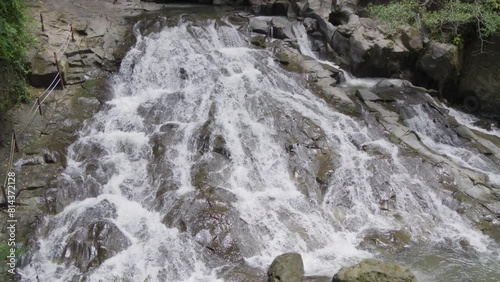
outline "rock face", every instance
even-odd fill
[[[250,18],[249,21],[249,27],[253,32],[262,34],[266,35],[269,34],[269,26],[268,22],[258,18]]]
[[[273,31],[273,37],[279,39],[295,39],[295,35],[293,34],[291,22],[286,19],[287,18],[278,17],[274,17],[271,22],[272,27]]]
[[[305,23],[308,33],[319,31],[325,42],[340,58],[341,66],[359,77],[388,77],[409,79],[416,84],[437,89],[445,96],[455,92],[462,66],[461,55],[457,47],[453,45],[433,42],[429,43],[424,42],[422,34],[417,29],[407,29],[390,39],[382,28],[371,19],[358,16],[356,13],[370,1],[297,0],[289,1],[284,0],[216,1],[189,1],[192,2],[219,5],[250,5],[254,14],[270,16],[306,17]],[[460,96],[455,99],[460,101],[469,96],[474,96],[466,101],[476,104],[471,108],[477,109],[480,101],[489,102],[494,101],[493,105],[500,103],[493,92],[495,78],[490,77],[495,75],[495,71],[470,71],[460,79],[465,82],[460,82]],[[271,22],[260,19],[250,18],[249,27],[254,32],[267,35],[272,31],[275,38],[280,39],[295,39],[290,23],[285,18],[273,18]],[[251,42],[256,45],[263,47],[262,37],[255,37]],[[476,77],[473,73],[480,73],[479,83],[471,83]],[[171,1],[159,0],[149,0],[145,2],[155,2],[166,3]],[[379,5],[389,1],[377,1]],[[472,59],[468,59],[470,65],[474,64]],[[486,111],[492,112],[493,106]],[[480,62],[477,66],[485,65]]]
[[[304,275],[304,268],[302,258],[300,254],[296,253],[285,253],[275,258],[269,268],[268,273],[268,282],[302,282]]]
[[[63,260],[71,262],[78,266],[82,271],[85,271],[101,264],[107,259],[113,256],[120,251],[124,249],[129,245],[129,241],[125,236],[112,222],[106,221],[97,221],[88,226],[88,230],[78,230],[69,240],[63,253]]]
[[[28,80],[31,85],[35,87],[48,87],[56,75],[57,73],[57,69],[54,60],[55,60],[53,54],[52,56],[47,52],[40,51],[35,54],[31,60],[31,71],[28,77]]]
[[[291,7],[289,1],[285,0],[249,0],[250,4],[254,13],[264,15],[289,16],[289,11],[291,16]]]
[[[43,14],[46,27],[39,38],[38,49],[33,51],[28,60],[31,70],[28,79],[32,86],[42,88],[48,87],[57,73],[54,53],[56,53],[64,84],[79,84],[89,79],[103,77],[109,72],[117,71],[122,59],[135,39],[133,34],[130,30],[131,25],[124,16],[131,17],[137,16],[145,10],[153,10],[159,8],[153,4],[142,3],[138,0],[133,0],[116,4],[116,9],[110,10],[105,16],[100,13],[108,8],[107,3],[90,2],[81,8],[78,15],[73,14],[72,7],[80,5],[79,1],[74,0],[62,1],[47,0]],[[73,28],[73,36],[71,37],[69,22]],[[38,17],[36,13],[32,18]]]
[[[412,272],[406,268],[397,264],[379,261],[374,259],[367,259],[354,266],[343,268],[333,277],[332,282],[414,282],[416,279]]]
[[[307,16],[313,14],[318,15],[320,18],[327,19],[332,10],[332,0],[291,0],[292,4],[297,15],[302,16]]]
[[[491,43],[484,44],[484,53],[477,54],[481,47],[481,41],[477,39],[465,47],[463,67],[460,75],[458,87],[459,97],[457,97],[458,102],[471,96],[476,98],[479,102],[477,109],[481,113],[500,115],[498,110],[500,107],[500,92],[497,90],[500,89],[500,67],[498,63],[500,60],[500,35],[487,40]]]
[[[431,42],[422,54],[417,64],[418,69],[434,81],[438,83],[439,89],[441,93],[445,92],[456,80],[461,69],[461,59],[459,55],[458,48],[454,45],[442,43]]]
[[[318,92],[319,96],[339,110],[345,112],[351,112],[355,111],[355,106],[352,100],[343,91],[336,87],[337,79],[341,71],[331,66],[319,62],[311,58],[300,53],[286,44],[283,44],[276,46],[275,54],[279,62],[284,65],[288,70],[298,72],[306,73],[308,76],[308,80]]]
[[[330,46],[340,55],[347,64],[346,65],[353,74],[363,77],[375,76],[382,77],[398,77],[402,69],[409,68],[410,64],[408,63],[411,52],[405,47],[401,41],[394,41],[387,39],[385,35],[371,19],[365,18],[359,18],[355,15],[350,15],[348,23],[337,26],[335,32],[330,36],[332,32],[328,29],[327,34]],[[320,29],[324,35],[325,30]]]

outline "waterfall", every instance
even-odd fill
[[[76,142],[68,149],[68,167],[59,180],[59,213],[47,217],[38,231],[38,246],[29,265],[20,270],[25,281],[68,281],[72,280],[113,281],[124,277],[132,281],[223,281],[226,268],[243,262],[263,274],[275,256],[295,250],[303,255],[306,274],[331,276],[342,267],[369,257],[387,257],[410,264],[422,281],[440,281],[499,274],[500,265],[493,241],[476,229],[443,201],[434,172],[422,164],[422,170],[415,169],[415,158],[402,154],[400,148],[385,139],[381,130],[365,122],[338,112],[310,91],[303,76],[283,70],[268,50],[251,48],[235,27],[210,21],[182,23],[145,36],[138,34],[136,46],[126,55],[119,72],[113,79],[113,98],[92,118],[85,122]],[[386,255],[363,247],[364,238],[374,232],[385,233],[396,230],[407,233],[412,241],[398,253]],[[438,270],[428,265],[427,258],[449,262]],[[106,226],[104,237],[88,238],[100,226]],[[459,242],[466,242],[470,248],[466,257]],[[91,247],[99,244],[107,244],[108,252]],[[87,264],[78,258],[83,254],[95,263]],[[378,149],[378,155],[362,149],[367,146]],[[414,121],[415,130],[420,130],[419,122]]]

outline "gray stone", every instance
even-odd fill
[[[296,253],[285,253],[275,258],[269,268],[268,273],[268,282],[302,282],[304,275],[304,268],[302,258],[300,254]]]
[[[333,26],[331,23],[320,18],[317,18],[318,28],[322,35],[326,38],[327,42],[331,43],[337,30],[337,27]]]
[[[402,43],[403,43],[405,47],[412,51],[416,51],[417,52],[421,51],[424,47],[424,45],[422,35],[415,29],[411,28],[404,31],[403,32],[401,36]]]
[[[366,259],[356,265],[343,268],[333,277],[332,282],[415,282],[416,279],[413,273],[408,269],[397,264],[379,261],[374,259]]]
[[[270,30],[269,23],[261,19],[253,17],[249,19],[249,28],[254,32],[264,34],[266,35],[269,34],[269,28]]]
[[[260,35],[251,36],[250,39],[250,43],[251,43],[256,46],[264,48],[265,46],[266,48],[266,37],[265,35],[259,34]]]
[[[279,17],[274,17],[271,22],[271,23],[273,30],[273,37],[279,39],[296,39],[292,29],[292,23],[285,18]]]
[[[308,17],[304,19],[303,24],[305,28],[308,33],[311,33],[317,30],[318,28],[318,21],[315,19]]]
[[[57,74],[57,68],[55,64],[55,60],[54,55],[44,51],[40,51],[35,54],[32,58],[30,62],[31,63],[30,72],[28,76],[28,80],[30,84],[35,87],[48,87],[51,83]]]
[[[47,185],[46,181],[39,179],[37,179],[32,181],[27,184],[26,185],[26,189],[29,190],[33,190],[41,188],[45,188]]]
[[[79,97],[77,101],[86,106],[96,106],[100,104],[100,103],[96,98],[92,97],[93,98],[83,97]]]
[[[102,220],[91,223],[86,229],[78,229],[70,238],[66,244],[61,256],[61,259],[67,262],[72,262],[83,271],[99,266],[107,259],[115,255],[131,244],[128,239],[112,221]]]
[[[443,82],[450,80],[454,80],[458,75],[461,68],[460,58],[458,52],[458,47],[450,44],[431,42],[427,47],[418,62],[418,68],[424,72],[427,75],[436,81]]]
[[[44,159],[45,163],[56,163],[59,159],[59,153],[55,152],[47,151],[49,150],[44,150]]]
[[[306,276],[303,282],[330,282],[331,280],[331,278],[326,276]]]
[[[402,87],[411,86],[411,83],[405,80],[397,79],[383,79],[375,85],[375,88],[379,88],[398,87]]]
[[[327,19],[332,10],[332,0],[301,0],[299,1],[291,1],[292,5],[293,5],[294,9],[298,16],[304,16],[302,17],[308,16],[312,14],[318,15],[321,19]]]
[[[272,16],[270,15],[283,16],[290,16],[290,7],[291,9],[290,3],[286,0],[249,0],[250,4],[254,13],[261,15],[265,15]]]
[[[22,158],[18,160],[14,163],[14,166],[24,166],[39,165],[44,163],[44,159],[43,157],[38,155],[35,155],[30,157],[24,158]]]
[[[500,116],[500,90],[500,73],[498,63],[500,59],[500,36],[493,36],[488,39],[488,44],[482,44],[481,40],[476,38],[470,45],[465,47],[463,58],[463,67],[460,73],[459,81],[458,85],[459,99],[463,99],[472,96],[477,98],[480,102],[479,113],[490,114]],[[449,95],[456,95],[456,92],[450,92]],[[482,49],[483,53],[476,52]]]
[[[364,89],[358,89],[356,92],[356,96],[365,102],[366,101],[373,101],[380,100],[380,97],[378,96],[374,93],[368,90]]]

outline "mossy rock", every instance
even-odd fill
[[[500,243],[500,225],[494,221],[484,220],[479,223],[475,225],[475,227],[482,231],[485,234],[489,236],[496,241]]]
[[[396,252],[404,248],[411,243],[411,238],[409,234],[404,230],[392,230],[384,233],[376,231],[369,233],[363,240],[362,244],[369,248],[373,248],[379,251],[384,252]]]
[[[385,262],[373,259],[366,259],[356,265],[343,268],[333,277],[332,282],[416,282],[416,279],[413,273],[408,269],[400,265],[393,263]]]
[[[300,254],[296,253],[285,253],[275,258],[269,268],[268,273],[268,282],[302,282],[304,275],[304,268],[302,258]]]

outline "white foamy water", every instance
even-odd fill
[[[347,71],[343,70],[337,65],[331,61],[321,60],[313,50],[312,52],[312,44],[307,35],[305,28],[301,22],[297,22],[297,23],[293,25],[293,31],[297,39],[300,51],[304,55],[309,56],[324,64],[332,66],[342,71],[344,75],[345,81],[344,85],[340,85],[338,86],[350,87],[371,88],[384,79],[385,78],[358,78],[354,76]]]
[[[139,36],[135,48],[129,52],[113,82],[114,96],[104,109],[86,123],[78,139],[69,149],[68,166],[61,181],[59,196],[71,199],[61,212],[47,218],[38,232],[39,249],[35,251],[31,264],[21,270],[25,281],[68,281],[75,278],[90,281],[111,281],[125,277],[130,281],[222,281],[223,266],[235,262],[205,247],[213,226],[204,226],[198,230],[189,216],[203,200],[205,189],[210,187],[227,196],[214,199],[212,204],[227,212],[214,215],[229,221],[230,234],[222,244],[234,246],[238,251],[232,255],[265,272],[274,257],[285,252],[296,251],[303,255],[306,274],[332,275],[342,267],[372,256],[384,256],[359,245],[370,231],[406,230],[416,245],[439,246],[453,253],[461,240],[470,244],[472,256],[492,258],[495,244],[444,203],[442,194],[425,172],[414,172],[414,166],[401,156],[398,147],[383,139],[366,124],[338,112],[308,90],[303,76],[283,71],[267,50],[251,49],[235,28],[210,22],[203,23],[181,23],[145,37]],[[74,249],[66,247],[73,237],[87,230],[91,223],[105,221],[118,230],[114,242],[123,242],[116,254],[89,269],[83,269],[71,261]],[[451,273],[466,271],[484,272],[479,261],[468,260],[443,266],[441,272],[420,266],[415,269],[419,275],[437,281]],[[215,152],[215,139],[223,137],[227,157]],[[381,154],[372,154],[360,148],[364,146],[377,147]],[[442,255],[442,250],[437,248],[422,255]],[[90,250],[90,257],[95,259],[97,250]],[[200,217],[213,211],[207,210],[196,215]],[[410,256],[420,251],[409,248]],[[381,202],[392,206],[381,209]],[[187,228],[174,223],[183,221]]]
[[[459,146],[456,145],[460,141],[458,137],[445,132],[436,125],[436,121],[424,110],[421,104],[412,108],[415,112],[414,117],[405,121],[409,127],[419,133],[424,144],[438,153],[446,156],[461,166],[486,174],[491,182],[497,185],[500,185],[500,167],[491,160],[476,150]]]
[[[457,110],[453,108],[444,106],[449,112],[449,114],[455,118],[459,123],[465,125],[470,128],[477,131],[481,132],[485,134],[492,135],[500,138],[500,129],[494,125],[493,124],[491,130],[487,130],[478,126],[474,125],[474,123],[479,121],[479,118],[478,118],[474,116]]]

